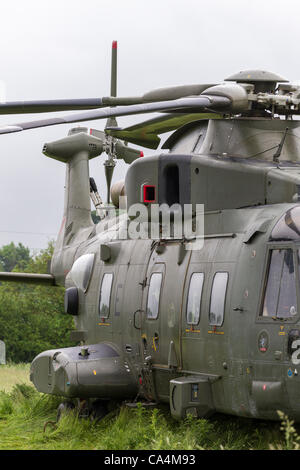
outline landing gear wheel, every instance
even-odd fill
[[[90,420],[93,421],[97,422],[104,418],[108,413],[109,412],[107,404],[107,402],[102,400],[96,400],[96,401],[92,403],[90,413]]]
[[[73,403],[69,402],[62,402],[58,407],[57,411],[56,422],[59,422],[63,414],[72,410],[76,407],[75,406]]]

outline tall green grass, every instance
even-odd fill
[[[177,422],[172,419],[166,406],[150,410],[139,406],[135,409],[120,406],[110,413],[100,422],[79,418],[76,412],[72,411],[64,414],[60,421],[56,424],[56,412],[61,398],[40,394],[32,387],[26,384],[17,384],[10,393],[0,391],[0,450],[18,449],[89,450],[138,450],[142,449],[157,450],[237,449],[278,449],[297,448],[297,434],[289,431],[287,436],[280,428],[280,424],[237,419],[220,415],[210,419],[196,419],[189,417],[185,421]]]
[[[100,422],[79,418],[75,411],[66,412],[56,424],[57,408],[62,398],[40,394],[28,383],[16,383],[10,391],[0,391],[0,450],[38,450],[42,449],[61,450],[175,450],[222,449],[226,450],[257,449],[293,449],[299,448],[300,439],[294,426],[286,417],[282,416],[282,424],[242,419],[221,415],[217,415],[209,419],[197,419],[190,417],[184,421],[178,422],[171,417],[168,407],[161,407],[150,410],[139,405],[133,409],[120,404]]]
[[[19,383],[23,383],[30,384],[29,375],[30,364],[26,364],[20,363],[18,364],[8,363],[5,365],[0,365],[0,391],[4,391],[8,392],[11,391],[15,384]]]

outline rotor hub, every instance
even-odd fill
[[[254,92],[257,93],[261,92],[264,93],[274,93],[277,83],[286,83],[289,81],[284,78],[278,75],[271,72],[260,70],[248,70],[244,71],[241,71],[225,79],[225,81],[233,81],[237,83],[248,83],[254,85]]]

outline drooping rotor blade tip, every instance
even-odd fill
[[[111,62],[111,75],[110,96],[112,97],[116,97],[117,95],[117,53],[118,55],[117,46],[117,42],[115,39],[112,43]],[[115,118],[108,118],[106,125],[106,127],[117,126],[117,122]]]

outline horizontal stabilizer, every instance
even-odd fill
[[[50,274],[43,274],[27,273],[5,272],[0,272],[0,282],[11,282],[28,283],[32,284],[41,285],[55,286],[55,277]]]

